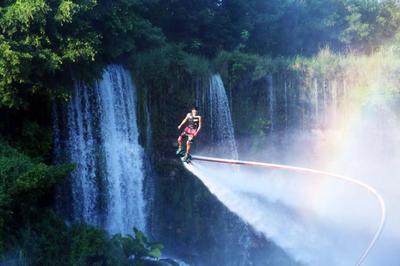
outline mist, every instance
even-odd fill
[[[287,171],[262,169],[240,166],[232,166],[207,162],[193,161],[191,165],[186,165],[218,199],[258,232],[274,242],[296,260],[306,265],[354,265],[367,247],[379,225],[380,208],[376,199],[365,190],[349,183],[322,176],[295,173]],[[397,186],[400,161],[400,121],[396,111],[397,103],[388,96],[374,95],[369,98],[374,100],[361,104],[357,113],[351,114],[342,109],[336,114],[339,118],[323,129],[317,128],[306,131],[293,129],[272,134],[267,142],[255,152],[240,151],[240,158],[253,161],[280,163],[313,168],[351,177],[366,183],[376,189],[383,197],[387,206],[387,220],[382,234],[362,265],[399,265],[400,239],[400,208],[397,203],[400,198],[400,192]]]

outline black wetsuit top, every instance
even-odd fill
[[[191,115],[189,115],[188,122],[188,127],[192,129],[197,129],[199,125],[199,117],[194,117]]]

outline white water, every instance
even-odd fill
[[[314,123],[317,124],[320,122],[320,115],[319,108],[320,110],[319,101],[319,90],[318,79],[316,78],[314,78],[313,83],[314,83],[313,92],[313,99],[312,103],[315,110],[314,111]]]
[[[76,82],[74,89],[73,96],[67,108],[68,115],[67,120],[68,135],[69,137],[66,142],[69,157],[69,161],[76,164],[76,169],[72,174],[71,180],[73,207],[73,216],[78,219],[81,219],[88,223],[98,225],[100,224],[100,215],[97,211],[98,188],[96,185],[96,163],[93,130],[93,123],[87,122],[91,120],[92,113],[91,105],[89,101],[88,88]]]
[[[77,168],[71,175],[71,186],[73,218],[104,227],[111,233],[132,233],[133,226],[143,231],[145,227],[145,203],[143,195],[143,150],[138,141],[139,136],[136,113],[136,89],[128,71],[119,66],[111,65],[104,70],[101,80],[90,86],[76,82],[72,98],[67,108],[67,132],[61,142],[65,143],[67,161],[75,163]]]
[[[241,167],[239,172],[233,175],[231,169],[221,165],[195,161],[188,167],[220,201],[259,231],[284,249],[294,258],[308,265],[346,266],[355,264],[367,246],[379,224],[380,211],[376,200],[364,191],[352,186],[321,177],[315,177],[274,171],[254,170]],[[386,200],[388,213],[387,222],[382,235],[363,265],[400,265],[398,260],[400,238],[399,215],[398,169],[400,154],[400,122],[396,106],[390,106],[387,99],[370,107],[366,106],[362,111],[351,131],[345,134],[334,128],[303,133],[313,141],[308,141],[299,133],[295,133],[295,141],[289,145],[289,152],[278,154],[265,153],[263,157],[252,157],[248,154],[246,159],[267,162],[282,162],[282,160],[295,160],[294,165],[307,165],[356,178],[375,187]],[[334,90],[331,95],[327,94],[324,100],[334,102],[332,109],[328,107],[319,114],[321,119],[329,112],[335,117],[339,91],[336,84],[332,84]],[[324,105],[321,98],[320,105]]]
[[[139,136],[136,118],[136,90],[134,86],[129,73],[120,67],[116,66],[111,66],[106,70],[100,83],[97,91],[101,100],[100,109],[100,126],[106,159],[105,163],[106,165],[108,188],[108,209],[106,219],[106,226],[110,232],[120,232],[127,233],[132,231],[133,225],[144,231],[145,226],[143,190],[143,174],[142,170],[143,166],[143,150],[138,141]]]
[[[186,165],[224,205],[282,248],[295,259],[307,265],[318,265],[337,266],[354,265],[365,250],[379,224],[380,212],[379,206],[374,197],[356,187],[322,177],[317,177],[272,171],[245,169],[241,166],[239,171],[233,172],[231,166],[216,165],[211,163],[193,161],[193,165]],[[265,157],[254,158],[250,153],[248,159],[269,162],[280,162],[283,158],[291,160],[296,159],[307,163],[309,167],[313,165],[318,168],[336,170],[369,183],[378,188],[382,188],[378,181],[385,179],[387,183],[396,183],[393,181],[387,182],[386,178],[393,175],[394,166],[389,168],[390,175],[381,170],[381,166],[398,157],[396,152],[391,160],[382,160],[383,155],[371,149],[370,144],[376,142],[376,137],[372,136],[379,122],[377,115],[371,118],[371,114],[364,113],[360,119],[368,126],[359,130],[354,139],[346,139],[347,142],[360,144],[347,153],[343,162],[341,157],[335,157],[335,146],[332,151],[320,150],[329,144],[329,139],[334,138],[336,133],[333,128],[325,132],[321,129],[310,132],[296,133],[294,147],[274,147],[290,151],[279,155],[265,153]],[[308,130],[324,125],[329,117],[336,119],[339,94],[336,79],[332,84],[324,82],[323,88],[318,88],[317,80],[313,79],[308,89],[300,90],[301,99],[309,108],[305,113],[303,126]],[[392,243],[386,251],[384,241],[379,241],[363,265],[385,265],[376,263],[384,261],[388,265],[397,265],[394,259],[395,249]],[[380,138],[382,149],[390,150],[387,146],[396,145],[396,136],[389,133],[390,137]],[[332,159],[321,164],[327,154],[331,154]],[[395,241],[387,233],[385,239],[387,243]],[[385,113],[380,117],[387,117],[390,115]],[[286,89],[284,100],[288,99]],[[393,132],[399,132],[395,126]],[[380,133],[388,131],[383,128]],[[394,187],[384,189],[394,190]]]
[[[368,244],[373,232],[370,222],[367,222],[368,226],[360,222],[360,227],[355,226],[351,228],[344,226],[348,222],[347,218],[351,212],[358,217],[357,205],[346,201],[357,194],[358,200],[362,199],[372,207],[370,214],[373,222],[379,218],[379,210],[375,209],[376,202],[362,191],[356,188],[348,192],[348,187],[332,182],[331,186],[334,191],[345,191],[340,194],[342,199],[330,199],[340,201],[345,210],[336,210],[323,209],[319,210],[307,200],[307,196],[313,193],[313,183],[318,181],[308,176],[300,176],[285,174],[262,170],[249,170],[241,167],[240,174],[236,173],[233,175],[229,169],[219,165],[194,161],[192,165],[185,166],[196,175],[221,202],[260,232],[280,246],[296,260],[307,265],[354,265]],[[368,233],[360,233],[361,230],[367,230]]]
[[[273,131],[275,126],[275,96],[273,83],[273,79],[272,75],[268,75],[267,78],[267,84],[269,103],[269,114],[270,126],[270,130]]]
[[[199,136],[206,140],[200,144],[195,146],[193,150],[196,154],[203,153],[215,156],[222,156],[226,158],[235,159],[239,158],[235,137],[229,102],[223,82],[219,74],[214,74],[209,79],[206,85],[197,84],[196,91],[196,102],[200,108],[200,114],[203,118],[204,123],[202,131]],[[217,225],[218,230],[214,234],[219,236],[221,242],[220,253],[226,254],[226,264],[235,263],[235,265],[247,265],[250,263],[249,252],[251,241],[251,232],[249,226],[240,219],[231,216],[234,216],[225,209],[220,215],[223,225]],[[229,253],[236,252],[233,261],[229,257]],[[200,152],[197,148],[201,148]]]
[[[287,112],[289,112],[288,105],[288,83],[285,79],[284,84],[284,102],[285,118],[285,130],[288,130],[288,122],[289,116],[288,118],[289,113]]]
[[[215,74],[210,77],[209,84],[206,88],[201,89],[197,89],[197,102],[201,104],[200,114],[204,116],[204,126],[202,135],[207,135],[207,142],[202,145],[208,147],[207,154],[211,154],[215,156],[224,156],[233,159],[238,159],[238,154],[229,103],[225,88],[221,78],[219,74]]]

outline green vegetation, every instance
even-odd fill
[[[81,1],[59,0],[55,1],[37,0],[33,1],[23,0],[16,1],[3,1],[0,7],[0,104],[4,106],[19,108],[29,103],[30,94],[39,94],[43,96],[56,96],[65,98],[67,89],[71,86],[72,73],[88,78],[101,69],[102,63],[115,60],[124,53],[134,52],[164,42],[164,37],[158,29],[153,27],[149,21],[139,15],[144,8],[140,1],[121,0],[117,1]]]
[[[35,162],[27,156],[12,147],[2,140],[0,146],[0,260],[9,265],[160,265],[156,260],[149,260],[148,258],[158,259],[161,255],[162,245],[156,242],[151,242],[138,230],[134,229],[134,237],[130,236],[115,235],[111,237],[102,230],[83,224],[68,226],[52,211],[48,199],[52,197],[54,186],[63,180],[66,174],[73,169],[74,165],[58,165],[50,166],[40,162]]]
[[[132,58],[139,52],[167,45],[167,41],[179,44],[180,49],[175,49],[171,56],[182,57],[181,50],[207,57],[227,57],[224,51],[233,52],[234,57],[250,54],[240,60],[255,61],[257,56],[289,56],[314,54],[322,47],[328,46],[334,51],[354,50],[371,52],[385,42],[398,39],[397,31],[400,25],[400,8],[395,0],[377,1],[318,0],[304,1],[283,0],[273,1],[256,0],[250,1],[191,0],[163,1],[123,0],[111,1],[96,0],[84,1],[60,0],[54,1],[38,0],[32,1],[22,0],[10,1],[0,3],[0,104],[9,107],[21,108],[29,104],[29,95],[38,94],[44,97],[68,97],[68,89],[71,85],[72,75],[88,79],[95,77],[106,63]],[[189,69],[194,69],[199,62],[188,54],[187,64]],[[234,75],[248,66],[234,65],[232,70]]]
[[[187,53],[180,46],[174,45],[166,45],[161,48],[155,49],[151,49],[145,52],[139,53],[132,58],[133,64],[132,68],[138,82],[143,86],[151,90],[161,90],[166,87],[175,85],[176,81],[186,80],[204,77],[206,77],[210,74],[208,61],[205,58]]]
[[[268,74],[276,73],[287,70],[293,61],[291,57],[277,57],[273,58],[267,55],[265,56],[261,56],[254,54],[239,52],[240,51],[229,52],[223,51],[214,59],[213,63],[218,72],[219,72],[230,88],[235,88],[239,83],[245,79],[258,80],[264,77]]]
[[[22,224],[29,219],[29,216],[34,214],[39,209],[35,209],[35,206],[39,205],[41,200],[51,191],[50,189],[61,180],[69,171],[73,169],[71,165],[49,166],[43,163],[35,163],[29,158],[11,147],[6,142],[0,142],[0,166],[1,170],[0,175],[1,180],[0,191],[0,247],[3,252],[6,245],[5,241],[10,238],[8,234],[19,224]]]
[[[284,88],[283,80],[307,83],[307,79],[316,78],[325,79],[350,74],[366,82],[380,79],[390,93],[398,92],[399,47],[400,39],[400,6],[396,0],[310,0],[306,1],[284,0],[151,0],[5,0],[0,2],[0,163],[0,249],[2,258],[10,264],[59,265],[131,265],[128,257],[134,253],[136,265],[143,265],[143,256],[159,257],[161,245],[151,243],[138,231],[133,232],[135,236],[108,236],[104,231],[85,225],[68,226],[52,210],[54,188],[74,167],[70,165],[51,165],[52,134],[50,112],[52,99],[67,100],[74,79],[94,80],[107,63],[121,63],[130,67],[141,90],[141,104],[148,98],[152,113],[155,153],[158,158],[168,158],[167,154],[173,154],[170,138],[176,134],[177,113],[182,114],[195,102],[195,90],[199,83],[205,82],[211,72],[220,72],[233,100],[237,133],[245,135],[248,131],[257,136],[265,136],[271,122],[256,117],[252,120],[243,118],[264,110],[255,107],[262,97],[247,87],[264,88],[266,74],[274,75],[277,88]],[[176,178],[177,182],[165,179],[160,182],[159,193],[184,206],[175,212],[182,219],[169,226],[179,228],[181,239],[197,242],[205,226],[205,220],[192,221],[196,211],[189,200],[174,185],[197,192],[192,183]],[[168,176],[176,170],[176,165],[161,166],[156,164],[157,172]],[[390,73],[391,80],[385,80],[377,69]],[[199,191],[201,200],[209,195],[203,191]],[[242,98],[248,99],[240,103],[234,101]],[[197,229],[190,234],[190,225]]]
[[[172,1],[156,1],[149,4],[151,12],[150,19],[156,26],[160,27],[168,38],[175,42],[183,43],[188,51],[212,56],[223,50],[232,51],[238,49],[244,52],[262,54],[278,55],[314,54],[320,47],[329,46],[334,50],[351,49],[370,51],[394,36],[398,29],[400,15],[397,1],[393,0],[382,1],[348,0],[311,0],[307,1],[277,0],[270,1],[258,0],[247,1],[241,0],[222,1],[218,0],[176,0]]]

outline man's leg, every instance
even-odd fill
[[[177,143],[178,141],[178,148],[176,152],[176,154],[179,154],[180,153],[182,149],[182,145],[183,137],[185,136],[185,132],[183,132],[178,138]]]
[[[186,160],[190,151],[191,145],[191,144],[193,137],[192,135],[188,135],[188,139],[186,143],[186,150],[184,158],[184,160]]]

